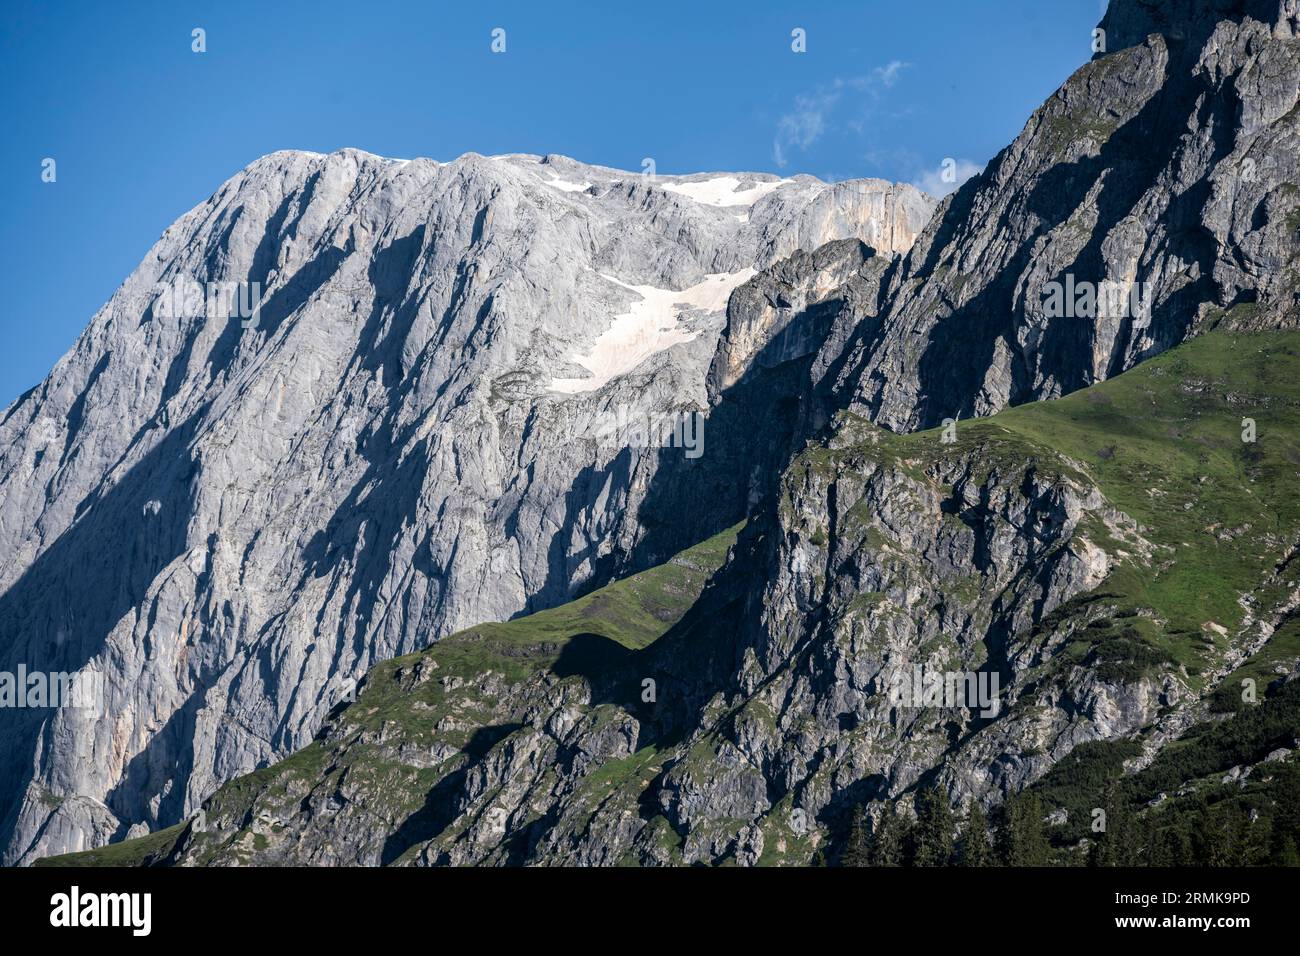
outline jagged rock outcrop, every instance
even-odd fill
[[[880,330],[860,343],[839,384],[854,407],[893,430],[908,430],[1064,394],[1103,380],[1223,320],[1239,327],[1279,327],[1300,321],[1300,299],[1296,290],[1300,165],[1300,55],[1293,0],[1219,0],[1205,4],[1117,0],[1103,21],[1108,50],[1076,73],[1034,114],[1019,138],[944,204],[891,283]],[[1103,308],[1086,300],[1108,286],[1120,297]],[[1053,282],[1062,284],[1062,298],[1053,302]]]
[[[107,681],[105,717],[88,721],[69,711],[0,712],[0,839],[5,863],[97,844],[142,822],[153,828],[180,819],[224,780],[300,748],[367,667],[464,627],[556,604],[640,561],[639,503],[664,459],[651,431],[708,402],[705,380],[729,291],[775,261],[839,238],[864,242],[886,260],[906,250],[929,216],[931,201],[909,186],[748,175],[650,178],[553,157],[467,155],[451,163],[387,160],[351,149],[327,155],[285,151],[260,159],[171,226],[45,381],[4,411],[0,434],[0,670],[103,671]],[[207,314],[161,296],[187,282],[236,284],[258,315]]]
[[[879,277],[893,260],[874,256],[871,249],[858,240],[842,240],[826,244],[812,252],[798,252],[740,286],[729,301],[726,323],[710,371],[708,383],[713,402],[755,369],[770,369],[823,351],[831,324],[845,307],[845,297],[858,289],[867,262],[866,274]],[[879,298],[879,281],[861,299],[860,311],[870,311]]]

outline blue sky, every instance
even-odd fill
[[[0,406],[39,381],[168,225],[254,158],[282,147],[326,151],[353,145],[385,156],[447,160],[467,151],[553,153],[635,171],[650,156],[661,174],[722,170],[808,173],[827,179],[872,176],[932,185],[944,158],[978,169],[1019,132],[1033,109],[1090,56],[1091,30],[1104,10],[1102,0],[885,0],[772,2],[528,3],[245,0],[99,3],[6,0],[0,10],[0,111],[7,125],[0,152],[0,270],[9,306],[0,315]],[[57,160],[57,181],[41,182],[42,160]],[[206,53],[190,50],[195,27],[206,30]],[[493,29],[505,29],[505,53],[491,52]],[[806,31],[806,53],[793,53],[791,32]]]

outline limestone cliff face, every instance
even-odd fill
[[[58,671],[94,667],[107,674],[106,716],[89,722],[70,712],[4,712],[0,721],[0,838],[6,863],[99,844],[135,825],[162,826],[184,816],[223,781],[300,747],[369,666],[469,625],[555,604],[619,572],[644,536],[638,504],[665,455],[642,435],[709,401],[705,382],[729,290],[780,258],[851,236],[887,259],[905,250],[927,220],[933,203],[913,188],[868,180],[836,184],[740,174],[649,178],[554,157],[467,155],[453,162],[393,161],[349,149],[329,155],[283,152],[258,160],[169,228],[47,379],[4,411],[0,437],[0,668]],[[235,285],[259,305],[256,318],[191,310],[159,296],[185,282]]]

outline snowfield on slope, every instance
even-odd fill
[[[573,357],[575,361],[593,374],[583,378],[554,378],[550,386],[552,390],[572,394],[596,390],[616,377],[631,371],[651,355],[676,344],[692,340],[697,334],[680,323],[680,313],[700,309],[710,312],[723,310],[732,291],[757,273],[752,267],[731,274],[710,274],[700,283],[680,291],[642,285],[630,285],[610,276],[601,274],[603,278],[638,294],[640,298],[632,303],[629,312],[616,316],[611,326],[601,334],[586,355]]]
[[[748,189],[739,190],[740,180],[731,176],[723,176],[700,181],[665,184],[663,188],[668,191],[680,194],[698,203],[716,206],[751,206],[765,196],[791,181],[787,179],[756,183]]]

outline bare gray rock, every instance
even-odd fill
[[[154,713],[168,721],[193,719],[193,739],[213,749],[187,769],[188,794],[148,812],[177,820],[207,784],[288,747],[322,723],[319,742],[257,778],[213,795],[170,850],[173,863],[551,864],[808,862],[850,806],[903,800],[933,781],[956,803],[992,804],[1036,781],[1083,742],[1143,738],[1139,766],[1204,712],[1205,698],[1170,662],[1120,673],[1070,658],[1064,647],[1120,611],[1097,589],[1120,561],[1154,562],[1158,547],[1079,464],[1040,442],[1032,450],[991,430],[971,445],[901,443],[895,434],[1063,394],[1106,379],[1217,324],[1246,330],[1295,326],[1300,82],[1295,0],[1212,0],[1204,5],[1117,0],[1104,22],[1109,51],[1075,74],[982,174],[947,200],[901,263],[894,226],[851,227],[851,221],[895,222],[889,204],[842,193],[852,213],[832,211],[838,193],[751,177],[690,177],[663,187],[560,161],[505,160],[509,170],[551,165],[542,184],[578,207],[528,227],[568,237],[578,259],[626,284],[673,289],[715,304],[709,278],[749,270],[721,313],[703,306],[682,316],[709,350],[670,345],[578,401],[676,410],[689,400],[710,408],[710,453],[694,465],[674,456],[580,457],[579,471],[554,454],[558,407],[538,390],[582,379],[581,354],[601,378],[593,325],[554,315],[539,336],[499,320],[558,300],[578,314],[594,299],[625,309],[621,290],[574,278],[542,299],[520,276],[547,276],[570,263],[519,237],[508,253],[482,238],[527,214],[475,200],[416,220],[458,228],[502,285],[450,266],[437,276],[454,292],[427,322],[450,321],[480,364],[457,366],[433,331],[408,350],[386,305],[363,354],[378,350],[398,373],[348,393],[354,406],[382,399],[392,406],[358,439],[356,473],[334,521],[302,512],[316,481],[232,467],[223,446],[264,438],[231,428],[205,450],[196,470],[207,495],[196,537],[136,538],[144,556],[208,544],[152,597],[142,643],[187,620],[222,621],[220,604],[193,611],[185,596],[234,566],[268,606],[241,605],[216,634],[230,649],[186,651],[209,660],[199,704]],[[326,681],[465,621],[559,600],[580,582],[651,563],[741,514],[750,519],[724,566],[683,619],[643,653],[588,668],[490,666],[438,677],[436,649],[368,686],[358,703],[322,724]],[[995,707],[917,704],[895,694],[917,669],[1002,679]],[[286,538],[277,507],[317,533],[302,544],[307,562],[245,530],[241,551],[221,556],[222,531],[266,488],[277,490],[253,517]],[[1140,310],[1054,315],[1049,294],[1054,282],[1070,288],[1141,285]],[[1274,607],[1260,606],[1201,681],[1207,689],[1295,609],[1293,588]],[[415,703],[438,680],[439,723],[380,719],[379,698]],[[603,231],[582,214],[586,202],[622,203],[655,214]],[[165,517],[177,491],[135,492],[120,515]],[[68,745],[42,771],[42,793],[60,795]],[[653,707],[640,706],[628,688],[649,675],[662,690]],[[471,158],[461,176],[497,183],[490,161]],[[759,197],[745,214],[717,204],[739,191]],[[444,253],[421,238],[418,277]],[[278,562],[279,580],[247,562],[247,552]],[[194,484],[195,460],[183,455],[176,479]],[[449,429],[421,444],[426,415]],[[315,476],[335,459],[304,449]],[[290,622],[312,631],[311,644],[285,636]],[[177,651],[159,637],[160,657],[174,671]],[[217,711],[241,729],[199,724]],[[30,809],[18,831],[37,847]]]

